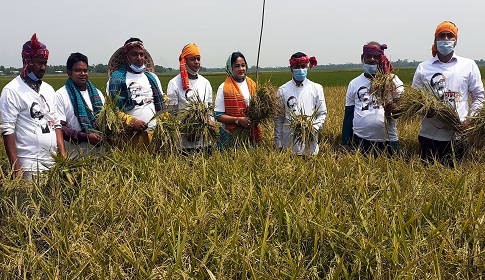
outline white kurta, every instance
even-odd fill
[[[193,100],[198,97],[202,101],[208,106],[212,106],[212,88],[210,82],[204,77],[199,74],[197,79],[189,79],[190,91],[183,90],[181,75],[179,74],[169,81],[167,89],[168,106],[177,110],[182,110],[188,105],[190,100]],[[184,134],[182,137],[182,143],[180,143],[180,147],[185,148],[197,148],[209,145],[211,143],[204,143],[202,138],[194,142],[188,140]],[[213,120],[212,116],[209,117]]]
[[[293,130],[289,126],[291,117],[290,110],[297,115],[301,113],[310,116],[317,110],[316,117],[314,121],[314,126],[316,130],[320,131],[323,127],[327,114],[327,110],[324,95],[323,87],[319,84],[313,82],[306,78],[299,88],[293,79],[283,85],[278,90],[278,96],[281,100],[281,104],[285,109],[285,116],[277,116],[274,120],[275,123],[274,130],[275,143],[276,147],[285,149],[291,147],[294,154],[300,155],[305,154],[315,155],[319,152],[318,139],[314,140],[309,147],[299,143],[294,143],[293,138]]]

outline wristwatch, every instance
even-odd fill
[[[239,119],[237,116],[236,119],[235,124],[238,125],[239,125]]]

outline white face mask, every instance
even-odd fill
[[[195,76],[197,76],[199,71],[194,71],[187,66],[186,69],[189,74]]]
[[[146,67],[144,66],[146,65],[143,65],[140,67],[135,66],[137,65],[131,64],[130,67],[135,73],[140,73],[144,71]]]
[[[436,45],[438,52],[444,56],[446,56],[450,54],[450,53],[454,51],[455,43],[455,41],[436,41]]]

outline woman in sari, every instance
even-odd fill
[[[215,103],[215,116],[218,121],[222,123],[220,127],[220,141],[217,146],[222,147],[226,145],[230,142],[232,134],[237,128],[244,132],[248,132],[251,144],[258,144],[262,137],[260,128],[256,122],[252,122],[246,115],[247,110],[251,96],[256,93],[256,84],[253,80],[246,76],[247,68],[247,63],[243,54],[239,52],[233,52],[229,57],[226,63],[226,71],[228,76],[224,82],[218,87]]]

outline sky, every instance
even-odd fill
[[[166,67],[179,68],[178,58],[184,45],[191,43],[197,44],[201,52],[201,63],[204,68],[224,67],[227,57],[234,51],[240,51],[245,55],[249,65],[256,65],[262,18],[263,0],[130,0],[90,0],[78,1],[52,0],[28,1],[9,1],[8,5],[2,5],[0,36],[4,41],[0,45],[0,65],[7,67],[21,67],[21,47],[35,33],[50,51],[49,65],[64,65],[70,53],[80,52],[88,56],[90,64],[107,64],[112,54],[130,37],[140,37],[156,64]],[[345,0],[332,1],[322,0],[266,0],[259,66],[264,67],[287,66],[290,55],[300,51],[317,58],[319,65],[350,63],[359,63],[362,46],[370,40],[388,44],[387,56],[392,60],[403,59],[422,61],[430,58],[435,28],[441,22],[448,19],[459,27],[456,54],[474,59],[485,59],[485,31],[484,0],[439,1],[421,0],[391,0],[379,1]]]

